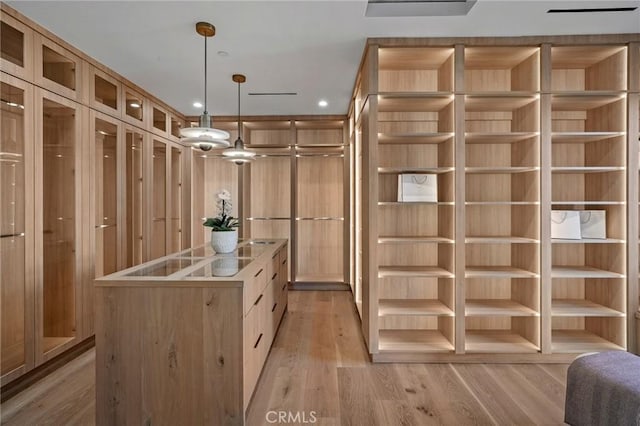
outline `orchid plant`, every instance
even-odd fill
[[[216,204],[218,211],[218,216],[211,218],[207,218],[203,224],[204,226],[211,227],[213,231],[232,231],[240,225],[237,219],[231,216],[232,205],[231,200],[231,193],[225,189],[216,195]]]

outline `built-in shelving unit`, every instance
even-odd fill
[[[378,192],[376,212],[378,219],[377,246],[378,260],[377,264],[378,292],[377,308],[379,331],[377,337],[381,351],[452,352],[455,339],[453,318],[455,306],[454,271],[454,153],[453,62],[454,50],[450,48],[426,48],[422,49],[388,48],[379,49],[379,73],[377,105],[377,172]],[[436,202],[403,202],[398,199],[399,176],[403,174],[423,174],[436,175],[438,189]]]
[[[519,45],[488,40],[462,41],[441,46],[433,40],[408,46],[397,40],[381,40],[368,45],[354,91],[352,141],[357,159],[352,186],[363,206],[355,211],[354,223],[366,224],[353,230],[355,266],[351,276],[362,281],[363,297],[356,299],[365,337],[374,361],[415,360],[482,359],[484,354],[517,354],[520,360],[569,359],[572,353],[606,349],[627,350],[630,322],[626,294],[637,296],[637,288],[630,287],[626,261],[627,247],[628,169],[627,154],[628,116],[640,127],[640,118],[626,111],[629,96],[637,110],[640,101],[632,96],[627,81],[629,47],[626,41],[578,45],[576,39]],[[551,239],[550,210],[605,210],[606,238]],[[404,173],[437,175],[438,195],[435,202],[404,202],[398,200],[398,176]]]
[[[626,48],[619,46],[552,46],[551,53],[551,208],[562,210],[600,210],[606,213],[606,240],[577,240],[570,242],[552,239],[551,252],[551,312],[552,318],[551,345],[553,351],[576,351],[580,341],[592,348],[626,347],[625,307],[626,271],[624,256],[626,248],[626,148],[625,134],[626,98],[626,78],[614,78],[626,74]],[[571,345],[567,343],[567,336],[571,337]]]

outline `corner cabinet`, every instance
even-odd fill
[[[528,44],[498,38],[486,40],[426,40],[409,47],[396,40],[370,41],[357,81],[351,111],[353,223],[351,230],[354,293],[368,347],[374,361],[566,361],[583,352],[607,350],[636,350],[634,315],[638,308],[637,236],[638,232],[638,91],[640,80],[637,70],[640,52],[636,43],[620,37],[597,44],[595,39],[567,38],[527,39]],[[551,239],[551,210],[600,211],[606,216],[606,238]],[[398,175],[427,174],[437,179],[437,201],[398,202]]]

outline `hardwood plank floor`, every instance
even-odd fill
[[[247,426],[278,424],[278,416],[284,415],[289,424],[310,424],[332,426],[402,426],[488,424],[506,425],[537,424],[547,425],[562,424],[567,365],[506,364],[370,364],[359,329],[359,322],[348,292],[290,291],[289,308],[273,346],[247,414]],[[95,353],[92,349],[1,405],[2,425],[93,425],[95,413]]]

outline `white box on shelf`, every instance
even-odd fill
[[[437,174],[400,174],[398,177],[398,202],[437,202]]]
[[[586,210],[586,211],[579,211],[581,236],[582,238],[599,239],[606,239],[606,210]]]
[[[579,211],[565,210],[551,210],[551,238],[556,239],[572,239],[577,240],[581,239],[580,218]]]

